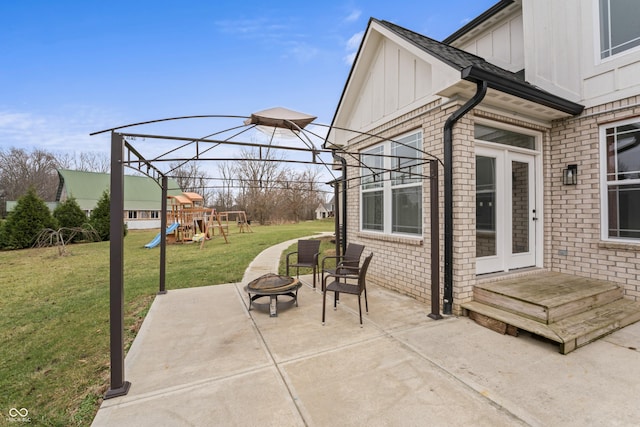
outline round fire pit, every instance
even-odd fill
[[[261,297],[270,296],[270,317],[277,317],[277,296],[282,295],[291,296],[298,307],[297,296],[297,292],[301,285],[298,279],[288,276],[279,275],[272,273],[268,273],[253,280],[246,285],[244,289],[249,294],[249,310],[251,310],[253,301]]]

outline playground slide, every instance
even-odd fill
[[[145,245],[145,248],[153,248],[160,244],[161,239],[161,235],[159,232],[157,235],[152,241]],[[176,222],[168,226],[166,230],[166,234],[169,234],[175,231],[175,229],[179,226],[179,222]]]

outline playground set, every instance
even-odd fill
[[[199,242],[202,249],[206,240],[212,239],[217,233],[223,237],[228,244],[229,222],[236,221],[239,233],[253,232],[245,211],[233,211],[217,212],[215,208],[208,208],[204,206],[204,200],[201,195],[191,192],[183,192],[182,195],[168,196],[167,223],[170,224],[165,231],[167,238],[167,244]],[[152,248],[160,244],[160,232],[156,237],[144,247]]]

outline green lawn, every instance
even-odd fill
[[[55,248],[0,252],[0,425],[7,421],[10,408],[27,408],[32,425],[70,426],[90,424],[109,385],[109,242],[71,245],[68,256],[59,257]],[[228,244],[219,236],[207,242],[201,251],[198,244],[171,245],[167,247],[166,286],[168,290],[236,282],[240,281],[248,264],[262,250],[279,242],[334,229],[332,220],[307,222],[291,225],[267,226],[252,226],[254,233],[238,233],[232,228]],[[158,289],[159,248],[145,249],[144,245],[156,235],[157,231],[130,231],[125,240],[125,315],[126,349],[130,345]]]

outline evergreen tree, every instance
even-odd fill
[[[82,210],[74,197],[71,197],[57,206],[53,213],[54,218],[56,219],[60,228],[74,229],[82,227],[88,223],[88,218]],[[70,236],[69,232],[62,232],[63,236],[65,240]],[[81,239],[81,234],[77,234],[72,241],[77,241]]]
[[[5,249],[8,245],[8,239],[6,235],[6,230],[5,223],[7,222],[0,219],[0,249]]]
[[[45,228],[56,228],[56,223],[44,201],[37,196],[35,189],[31,187],[24,196],[18,199],[16,207],[8,216],[4,226],[5,247],[16,249],[31,247],[34,242],[37,235]]]
[[[110,234],[110,196],[108,190],[105,190],[102,195],[93,211],[91,212],[90,223],[103,241],[109,240]]]

